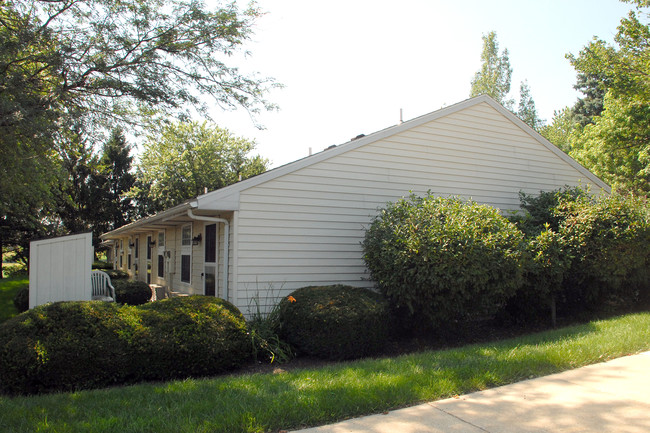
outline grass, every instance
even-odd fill
[[[13,299],[20,288],[28,286],[29,282],[27,276],[17,276],[13,277],[0,279],[0,323],[5,321],[18,314],[18,312],[13,303]]]
[[[511,383],[527,378],[545,375],[650,349],[650,313],[638,313],[497,342],[439,351],[431,351],[388,358],[363,360],[329,365],[321,368],[298,369],[286,372],[224,376],[211,379],[198,379],[71,393],[9,398],[0,396],[0,431],[23,432],[257,432],[276,431],[328,423],[351,417],[374,413]]]

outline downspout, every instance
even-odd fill
[[[230,230],[229,227],[230,225],[228,220],[223,218],[202,216],[198,216],[193,214],[192,209],[188,209],[187,214],[191,219],[195,220],[211,222],[218,223],[223,223],[225,228],[224,233],[224,245],[223,249],[224,259],[224,266],[223,285],[224,299],[228,301],[228,284],[229,262],[229,234]]]

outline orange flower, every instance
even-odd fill
[[[287,298],[290,303],[295,303],[296,301],[296,299],[292,296],[288,296],[288,298]]]

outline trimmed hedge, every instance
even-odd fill
[[[250,356],[250,345],[243,316],[232,304],[218,298],[197,296],[170,299],[139,306],[121,306],[117,304],[97,301],[83,302],[62,302],[42,305],[0,324],[0,392],[12,394],[27,394],[95,388],[141,381],[193,377],[217,374],[242,365]]]
[[[142,281],[118,279],[112,282],[112,284],[115,289],[116,295],[116,302],[124,304],[135,305],[141,305],[150,301],[152,297],[152,291],[149,285]]]
[[[517,224],[527,233],[528,259],[524,264],[526,269],[525,284],[515,297],[509,300],[502,318],[524,322],[543,320],[545,310],[554,314],[556,308],[563,315],[631,307],[650,299],[650,216],[646,199],[615,194],[592,197],[584,189],[566,188],[541,193],[536,197],[520,194],[521,208],[527,213],[514,217]]]
[[[277,316],[278,336],[291,345],[300,353],[321,358],[338,360],[357,358],[370,355],[380,350],[389,338],[390,326],[390,313],[386,302],[381,295],[364,288],[340,285],[307,287],[298,289],[279,303]]]
[[[515,293],[522,283],[523,233],[494,208],[453,197],[449,198],[434,197],[430,194],[424,197],[412,196],[387,205],[372,222],[362,243],[364,258],[372,279],[399,314],[412,322],[412,328],[434,328],[446,322],[493,314]]]
[[[104,270],[109,276],[111,278],[111,282],[115,281],[113,280],[127,279],[129,278],[129,274],[125,271],[112,269],[107,269],[109,270]]]
[[[109,262],[101,261],[94,261],[92,265],[92,269],[103,270],[112,270],[113,268],[113,264]]]
[[[608,196],[600,197],[594,201],[583,199],[559,204],[557,211],[563,219],[560,225],[560,232],[566,239],[569,254],[572,258],[570,285],[580,289],[579,298],[586,306],[600,305],[618,298],[623,304],[632,305],[650,291],[650,216],[646,200],[636,197],[613,194]]]
[[[143,363],[140,368],[141,378],[149,380],[153,380],[214,375],[239,367],[253,355],[244,315],[232,304],[217,297],[197,296],[171,298],[139,306],[143,325],[147,330],[147,338],[138,344],[138,359]]]

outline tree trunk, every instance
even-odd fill
[[[556,312],[556,302],[555,297],[556,296],[552,295],[550,300],[551,318],[553,328],[557,327]]]
[[[4,278],[3,277],[3,261],[1,257],[2,256],[3,240],[1,232],[0,235],[0,279]]]

